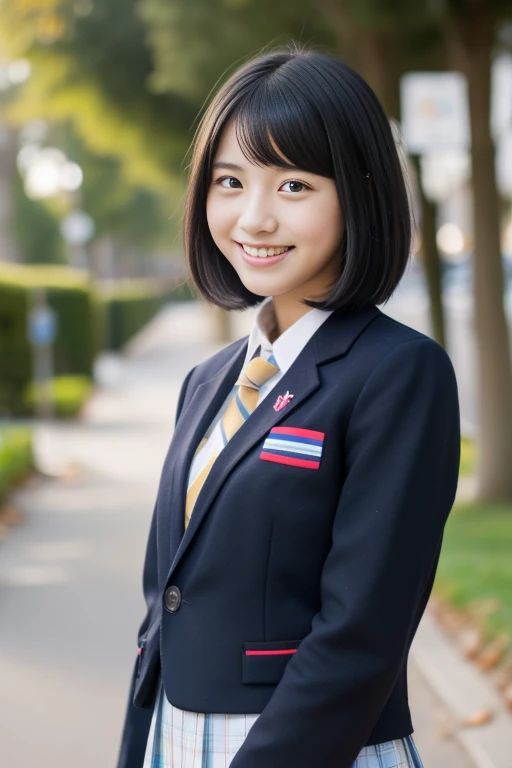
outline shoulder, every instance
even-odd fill
[[[358,380],[345,437],[345,447],[348,463],[358,456],[365,455],[393,456],[400,465],[411,466],[416,461],[419,475],[421,466],[427,467],[436,453],[446,457],[447,466],[453,467],[455,475],[458,471],[460,444],[460,412],[457,382],[452,362],[444,347],[430,337],[382,314],[373,324],[373,328],[365,342],[365,351],[371,350],[371,365],[365,360],[364,372]]]
[[[428,402],[443,400],[454,408],[459,401],[455,371],[449,355],[443,346],[429,336],[379,311],[354,341],[346,355],[329,362],[325,367],[324,379],[340,398],[348,397],[357,413],[364,413],[372,403],[383,413],[402,407],[403,400],[409,400],[413,407],[421,409]]]
[[[360,412],[368,412],[369,404],[374,403],[381,414],[410,409],[422,411],[431,407],[438,407],[441,403],[453,410],[458,410],[458,390],[455,371],[449,355],[443,346],[429,336],[386,315],[381,313],[369,327],[364,335],[364,353],[360,357],[364,361],[360,374],[356,409]]]
[[[375,320],[370,324],[361,340],[364,346],[365,355],[370,363],[367,372],[368,376],[390,366],[408,369],[434,366],[443,370],[451,376],[455,376],[452,362],[448,353],[445,348],[431,337],[405,324],[398,321],[381,311]]]

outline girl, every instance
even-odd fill
[[[229,310],[259,306],[251,332],[191,370],[183,382],[178,404],[175,431],[164,465],[149,536],[143,578],[148,613],[142,623],[118,768],[398,768],[423,765],[413,740],[407,692],[407,654],[431,591],[441,547],[444,526],[455,497],[459,467],[460,433],[456,379],[447,353],[434,340],[384,315],[375,305],[388,301],[407,267],[411,232],[407,195],[390,126],[372,90],[352,69],[329,55],[297,48],[270,52],[243,65],[218,92],[201,120],[194,146],[184,226],[185,246],[194,283],[207,301]]]

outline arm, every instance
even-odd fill
[[[129,690],[127,709],[122,734],[120,752],[116,768],[141,768],[143,761],[153,712],[152,708],[137,708],[132,704],[133,699],[138,661],[136,659],[132,672]],[[153,512],[146,551],[143,573],[143,590],[147,608],[146,615],[138,631],[138,643],[143,638],[150,624],[153,606],[158,598],[157,548],[156,535],[156,504]],[[175,422],[176,425],[184,403],[187,387],[194,368],[187,375],[182,385],[178,400]]]
[[[312,768],[350,768],[368,738],[391,693],[415,631],[414,618],[436,568],[444,527],[455,497],[460,457],[460,423],[456,380],[449,357],[441,346],[429,339],[415,339],[399,344],[383,358],[366,381],[354,408],[346,434],[346,475],[333,523],[331,547],[321,575],[321,609],[313,618],[312,629],[289,662],[270,700],[232,761],[231,768]]]

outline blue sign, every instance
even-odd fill
[[[57,331],[57,321],[55,313],[52,309],[47,306],[40,306],[35,308],[29,313],[28,333],[31,343],[36,346],[46,346],[52,344],[55,339]]]

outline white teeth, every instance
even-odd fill
[[[243,249],[250,255],[254,257],[266,258],[270,256],[279,255],[290,249],[288,247],[278,248],[255,248],[244,245],[242,245]]]

